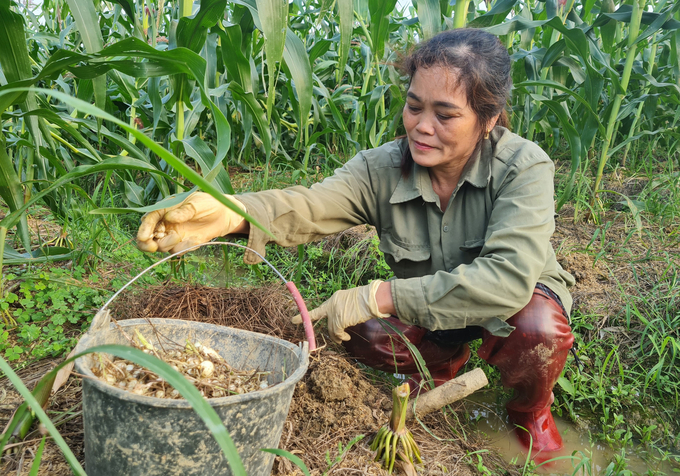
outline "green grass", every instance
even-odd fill
[[[3,174],[0,194],[11,211],[76,169],[107,161],[105,169],[51,190],[28,214],[41,217],[64,232],[55,237],[31,237],[26,216],[3,220],[0,236],[7,232],[14,250],[40,253],[56,243],[68,257],[69,269],[58,263],[3,268],[3,283],[11,292],[0,293],[0,353],[15,364],[65,353],[69,349],[103,299],[156,259],[133,248],[139,215],[90,215],[91,210],[104,207],[131,208],[155,203],[161,198],[184,190],[194,170],[204,179],[212,169],[218,191],[253,191],[295,184],[308,185],[328,175],[358,150],[377,146],[404,131],[399,120],[405,85],[393,65],[399,52],[439,29],[465,25],[489,28],[515,56],[510,119],[517,134],[540,142],[558,161],[557,197],[591,233],[587,240],[560,246],[560,251],[589,257],[608,274],[615,310],[584,306],[574,311],[573,324],[585,370],[579,374],[571,360],[557,390],[556,412],[586,420],[595,438],[616,446],[635,441],[663,459],[666,450],[679,452],[678,300],[677,296],[680,194],[680,164],[677,105],[680,95],[678,4],[664,0],[545,2],[513,1],[479,2],[470,5],[423,0],[408,12],[381,10],[395,2],[338,0],[331,9],[328,1],[294,2],[287,9],[275,2],[247,0],[249,7],[231,2],[197,1],[198,21],[172,2],[149,0],[150,17],[132,1],[94,11],[88,2],[69,0],[66,11],[50,3],[32,12],[20,2],[0,6],[0,69],[9,87],[41,84],[47,92],[22,95],[0,94],[0,158]],[[314,243],[291,251],[271,246],[268,253],[277,268],[296,282],[312,307],[336,290],[391,276],[373,239],[346,249],[330,250]],[[242,267],[240,251],[201,250],[177,263],[160,266],[140,282],[141,286],[167,281],[238,285],[275,278],[264,266]],[[103,121],[73,110],[71,95],[108,112]],[[647,11],[639,32],[625,10]],[[625,471],[624,452],[606,473]],[[476,358],[471,364],[483,366],[497,386],[498,374]],[[631,143],[626,160],[622,142],[636,134],[645,134]],[[112,68],[92,80],[91,66]],[[289,27],[287,41],[264,39],[269,38]],[[179,35],[170,34],[177,21],[189,26]],[[102,47],[119,49],[101,57],[91,55]],[[215,26],[222,17],[229,22],[225,28]],[[613,18],[605,15],[617,9],[624,13]],[[64,53],[82,54],[65,61]],[[58,57],[65,62],[50,71]],[[95,14],[99,23],[83,21]],[[126,166],[114,169],[113,158]]]
[[[677,436],[680,430],[680,368],[677,363],[680,356],[680,290],[678,286],[680,258],[677,248],[679,199],[677,188],[677,152],[660,150],[658,154],[670,159],[660,163],[649,156],[629,162],[629,169],[610,169],[609,184],[635,185],[629,192],[637,212],[611,195],[607,203],[607,219],[594,228],[592,238],[585,247],[567,250],[576,253],[587,253],[606,267],[612,285],[610,302],[618,305],[614,311],[606,307],[587,311],[576,309],[572,317],[572,325],[584,370],[580,373],[573,362],[568,362],[564,376],[570,385],[557,388],[556,407],[572,419],[585,419],[596,439],[618,448],[632,442],[649,456],[652,470],[654,460],[664,460],[680,453],[680,441]],[[625,458],[621,458],[611,470],[625,469]],[[638,233],[635,213],[639,213],[642,229]],[[640,143],[638,149],[649,150]]]
[[[637,229],[635,214],[619,196],[606,196],[607,219],[600,225],[590,225],[593,231],[589,241],[571,249],[559,252],[589,255],[608,270],[614,300],[621,308],[613,314],[607,307],[586,311],[576,308],[572,316],[572,325],[583,370],[579,371],[573,357],[569,357],[561,382],[556,386],[554,411],[588,429],[594,442],[618,448],[619,453],[602,474],[626,474],[626,451],[634,451],[648,460],[651,473],[663,461],[678,461],[680,422],[680,293],[678,267],[680,256],[677,250],[680,197],[676,187],[678,179],[673,159],[650,168],[649,161],[633,160],[627,169],[618,169],[617,174],[624,184],[637,183],[628,197],[636,204],[642,225],[641,234]],[[337,267],[338,254],[322,252],[320,245],[306,245],[303,279],[304,292],[325,299],[334,290],[380,276],[369,272],[359,281],[348,276],[345,266]],[[501,386],[498,371],[477,358],[474,352],[469,367],[481,366],[494,386]],[[296,265],[294,253],[274,251],[284,268],[293,269]],[[583,470],[595,472],[588,457],[584,454],[581,461]],[[606,176],[606,186],[619,186]]]
[[[613,301],[620,303],[614,314],[607,308],[576,308],[572,316],[572,325],[583,370],[579,372],[571,356],[560,383],[556,387],[555,412],[589,430],[593,440],[620,449],[604,474],[626,474],[626,450],[648,457],[651,474],[662,461],[677,461],[680,405],[680,335],[680,289],[678,285],[678,212],[680,205],[675,161],[668,160],[651,168],[645,160],[633,160],[627,169],[611,169],[606,178],[610,187],[626,191],[617,184],[638,183],[628,197],[637,202],[643,230],[638,234],[633,211],[614,196],[606,196],[607,217],[600,225],[586,224],[589,238],[583,242],[559,245],[559,254],[581,254],[604,266],[612,283]],[[104,299],[156,259],[137,251],[133,243],[139,215],[117,215],[106,218],[89,214],[85,211],[53,225],[67,227],[69,240],[80,253],[70,269],[57,264],[6,268],[5,283],[18,285],[0,301],[0,305],[18,324],[14,327],[3,324],[0,330],[0,350],[5,358],[21,365],[43,357],[63,354],[70,349]],[[390,273],[378,250],[376,237],[347,249],[325,249],[321,243],[306,244],[301,251],[269,245],[267,257],[287,277],[299,282],[302,294],[310,307],[317,305],[337,290],[366,283],[374,278],[389,279]],[[244,267],[241,251],[229,248],[224,252],[207,250],[188,255],[180,266],[162,265],[142,280],[141,287],[169,280],[223,285],[227,274],[227,285],[255,284],[277,278],[263,266]],[[268,182],[282,188],[300,180],[300,175],[287,167],[273,170]],[[234,176],[234,183],[244,190],[257,187],[262,179],[262,172]],[[472,354],[471,366],[483,367],[494,387],[500,387],[499,373]],[[581,463],[585,472],[593,471],[589,457],[583,454]],[[332,170],[327,169],[307,179],[320,179]],[[480,464],[475,454],[470,457],[474,466]],[[454,431],[464,434],[467,430],[462,426]],[[123,197],[112,195],[114,204]],[[526,475],[533,470],[523,466]]]

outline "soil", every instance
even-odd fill
[[[67,235],[63,229],[52,220],[48,219],[49,215],[45,212],[38,211],[38,214],[28,214],[27,221],[29,232],[32,242],[38,242],[43,244],[43,246],[48,246],[52,245],[63,246],[67,244],[64,240],[68,239]],[[0,211],[0,220],[6,216],[6,212]],[[14,230],[8,230],[8,237],[14,234]]]
[[[569,289],[574,300],[572,313],[590,316],[598,316],[599,320],[591,335],[583,337],[587,340],[602,338],[603,334],[616,335],[620,345],[630,342],[631,337],[609,320],[613,317],[619,315],[626,303],[656,287],[671,264],[679,266],[680,245],[677,241],[669,240],[662,241],[664,234],[639,232],[629,212],[608,211],[602,220],[603,226],[581,219],[575,222],[573,206],[567,205],[560,212],[556,220],[556,230],[551,239],[559,264],[575,278],[575,285]],[[640,182],[625,183],[622,189],[639,188]]]
[[[71,376],[67,382],[51,397],[46,411],[73,453],[81,463],[84,461],[81,384],[77,377]],[[30,473],[32,462],[42,436],[36,422],[22,443],[10,444],[0,464],[0,474],[26,476]],[[55,443],[48,439],[43,452],[39,474],[46,476],[51,475],[64,476],[73,474],[61,451]],[[0,428],[4,429],[14,411],[23,400],[4,377],[0,382]],[[30,389],[63,359],[44,359],[16,372]]]
[[[347,357],[342,348],[331,344],[312,355],[308,374],[298,383],[279,447],[301,457],[314,475],[387,474],[373,458],[369,445],[377,429],[387,421],[391,406],[390,387]],[[607,227],[581,220],[574,222],[575,208],[565,205],[556,220],[556,230],[552,240],[559,263],[576,278],[571,291],[574,301],[574,313],[599,317],[597,324],[586,339],[596,339],[605,334],[616,337],[623,345],[631,338],[621,329],[617,329],[609,320],[626,304],[624,300],[656,286],[669,263],[680,251],[678,243],[672,240],[660,242],[656,234],[638,234],[630,213],[609,211],[603,221]],[[112,313],[117,319],[154,317],[196,320],[251,330],[297,342],[305,338],[301,327],[290,324],[289,319],[297,311],[285,287],[276,285],[263,288],[210,288],[193,286],[175,287],[167,285],[147,289],[140,293],[125,292],[112,304]],[[485,452],[485,443],[464,437],[455,413],[460,407],[432,414],[410,427],[421,449],[424,462],[419,474],[477,474],[477,455],[481,456],[486,467],[505,474],[520,474],[517,469],[506,464],[491,451]],[[83,461],[82,421],[79,415],[81,398],[79,378],[72,376],[50,401],[50,415],[54,420],[67,415],[75,417],[57,426],[78,458]],[[0,474],[27,475],[39,440],[39,433],[35,428],[26,443],[15,446],[16,453],[4,456],[0,465]],[[358,227],[326,241],[323,248],[365,251],[362,246],[376,231],[369,228]],[[39,475],[60,475],[72,474],[55,444],[47,442]],[[4,379],[0,379],[0,428],[6,423],[21,400]],[[30,388],[55,363],[45,360],[21,370],[20,375]],[[273,475],[298,475],[302,473],[286,459],[276,457]],[[347,445],[361,435],[361,439],[346,450]],[[466,455],[477,451],[474,461]],[[635,183],[626,186],[638,189],[641,184]],[[408,474],[402,469],[396,469],[395,474]]]
[[[373,461],[374,454],[368,447],[376,431],[388,421],[391,408],[391,387],[380,380],[369,380],[369,375],[348,357],[341,347],[325,347],[312,354],[308,374],[297,384],[279,447],[301,457],[314,476],[353,474],[386,475],[379,463]],[[243,289],[221,289],[192,286],[180,288],[160,286],[140,294],[124,293],[112,313],[116,317],[177,317],[177,309],[184,309],[183,318],[224,323],[249,330],[259,329],[271,334],[280,332],[296,343],[303,335],[288,321],[294,313],[283,287],[254,288],[245,293]],[[461,439],[456,432],[459,426],[453,413],[454,409],[425,416],[420,423],[411,423],[410,427],[421,450],[424,466],[418,469],[422,475],[456,474],[467,475],[475,474],[468,465],[467,453],[485,448],[481,442]],[[74,418],[58,427],[80,461],[84,460],[82,427],[80,379],[74,375],[52,398],[49,405],[53,420],[56,412],[70,411]],[[0,474],[27,475],[39,440],[37,428],[24,443],[13,448],[17,451],[3,458]],[[50,440],[46,445],[39,475],[55,476],[70,475],[71,471],[56,445]],[[21,399],[14,390],[6,390],[4,400],[0,404],[0,425],[5,425]],[[31,387],[55,362],[41,361],[41,369],[33,366],[23,370],[20,375]],[[277,456],[272,474],[278,476],[303,474],[288,460]],[[501,467],[510,474],[517,473],[491,452],[484,452],[483,456],[486,467]],[[233,309],[233,314],[219,314],[215,309]],[[403,469],[395,468],[395,474],[406,474]],[[353,439],[359,440],[345,450]],[[252,309],[259,309],[260,313],[252,314]],[[242,314],[245,308],[248,319]],[[160,302],[155,311],[150,312]]]

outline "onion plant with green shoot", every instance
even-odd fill
[[[406,424],[406,417],[410,392],[410,387],[407,382],[393,389],[393,407],[389,423],[380,428],[370,447],[372,451],[377,451],[375,461],[383,460],[383,466],[391,475],[397,458],[411,464],[422,463],[419,448]]]

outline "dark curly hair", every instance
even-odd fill
[[[403,59],[398,66],[402,73],[412,79],[418,69],[439,66],[450,68],[455,75],[456,85],[464,88],[468,104],[477,116],[480,129],[480,142],[485,131],[494,117],[500,115],[496,124],[509,128],[509,123],[505,108],[508,101],[512,84],[511,75],[511,61],[506,49],[494,35],[481,30],[469,28],[462,28],[443,32],[418,45],[415,50]],[[402,174],[409,175],[413,163],[411,153],[407,148],[401,163]]]

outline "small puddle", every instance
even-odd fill
[[[507,422],[507,414],[503,405],[498,404],[498,393],[488,391],[475,393],[466,399],[466,408],[477,431],[486,436],[490,443],[503,457],[507,462],[522,465],[526,460],[526,454],[516,438],[512,434],[513,430]],[[577,474],[582,475],[598,474],[606,469],[621,452],[621,448],[613,448],[601,443],[591,443],[590,436],[587,432],[582,432],[574,425],[556,416],[555,421],[562,437],[565,447],[560,455],[567,456],[575,455],[572,458],[550,463],[550,468],[538,468],[537,472],[548,474],[574,474],[575,469],[585,457],[588,461],[585,470],[581,469]],[[674,469],[668,461],[661,462],[652,458],[653,463],[649,463],[642,458],[646,450],[641,447],[627,447],[625,455],[626,469],[634,474],[672,474]]]

